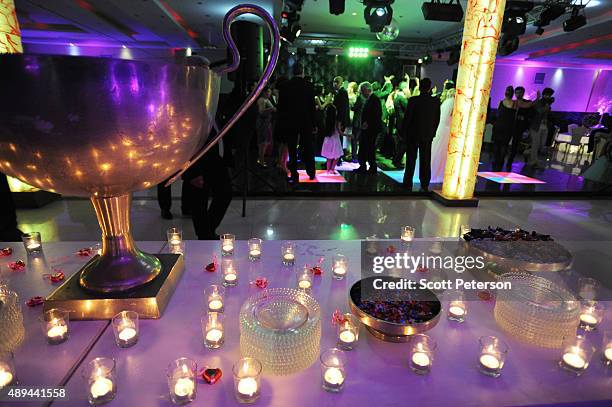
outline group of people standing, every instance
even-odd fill
[[[542,93],[538,92],[536,100],[532,101],[524,99],[525,89],[520,86],[515,88],[508,86],[505,91],[504,98],[499,104],[497,111],[497,116],[493,128],[493,138],[494,148],[492,166],[493,171],[500,171],[505,168],[510,170],[520,145],[525,138],[525,134],[529,132],[529,158],[525,164],[534,168],[538,168],[538,155],[540,150],[545,147],[552,138],[553,127],[549,124],[549,114],[554,100],[553,96],[554,90],[550,88],[545,88]]]
[[[436,94],[429,79],[410,79],[407,75],[402,82],[393,81],[394,76],[385,77],[384,84],[365,82],[347,82],[340,76],[333,78],[331,91],[326,94],[323,85],[313,83],[304,73],[303,65],[296,63],[293,68],[293,77],[289,79],[279,79],[276,83],[277,99],[269,89],[261,95],[257,103],[258,109],[257,127],[260,165],[265,166],[265,154],[273,139],[279,151],[277,166],[287,173],[289,182],[298,182],[297,170],[298,154],[310,179],[316,178],[314,154],[318,152],[327,159],[326,166],[327,173],[335,173],[338,165],[344,160],[359,163],[359,167],[353,171],[359,174],[377,174],[376,152],[378,147],[391,157],[396,168],[402,168],[403,156],[407,155],[404,183],[411,190],[415,169],[418,165],[421,188],[427,190],[432,177],[432,160],[434,165],[434,182],[442,179],[445,162],[454,96],[454,85],[452,81],[446,81],[442,93]]]

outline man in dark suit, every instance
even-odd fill
[[[336,121],[341,132],[340,136],[342,144],[342,137],[350,123],[350,115],[349,110],[350,110],[347,90],[343,88],[343,84],[344,80],[341,76],[336,76],[333,81],[333,86],[335,93],[333,103],[336,109]]]
[[[361,115],[361,135],[358,155],[360,166],[356,171],[358,173],[365,173],[376,174],[377,170],[375,148],[377,136],[381,133],[383,124],[382,121],[382,108],[380,100],[372,91],[372,85],[368,82],[364,82],[359,85],[360,92],[365,101]],[[369,171],[367,168],[367,162],[370,166]]]
[[[431,95],[431,79],[425,78],[420,81],[419,89],[420,95],[409,98],[402,126],[401,134],[407,146],[407,150],[406,165],[403,182],[408,189],[412,191],[412,183],[418,151],[420,164],[419,169],[419,176],[422,190],[428,191],[431,175],[431,145],[436,133],[440,118],[440,104],[439,100]]]
[[[315,168],[313,138],[312,134],[315,112],[315,102],[313,86],[304,79],[304,71],[300,63],[295,63],[293,70],[294,77],[284,84],[279,93],[278,118],[284,125],[288,145],[290,178],[290,182],[298,182],[299,178],[297,170],[297,149],[298,141],[301,148],[301,159],[311,180],[315,179]]]

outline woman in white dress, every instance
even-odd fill
[[[431,166],[431,183],[440,183],[443,181],[450,136],[450,128],[455,96],[455,89],[449,89],[446,94],[446,97],[444,101],[441,105],[440,114],[440,121],[434,138],[432,144],[431,157],[432,161]]]

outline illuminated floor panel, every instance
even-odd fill
[[[345,179],[342,175],[338,174],[327,174],[325,170],[316,170],[315,180],[310,180],[308,175],[305,170],[298,170],[299,178],[299,183],[346,183]]]
[[[477,175],[481,177],[498,183],[507,184],[545,184],[546,182],[533,178],[524,175],[511,172],[478,172]]]

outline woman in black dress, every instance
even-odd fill
[[[508,86],[505,91],[504,98],[499,104],[497,112],[497,117],[493,127],[494,155],[492,165],[493,171],[502,171],[509,141],[513,136],[515,132],[516,102],[513,98],[514,94],[514,90],[512,86]]]

